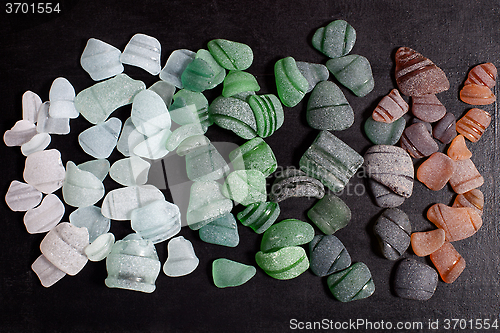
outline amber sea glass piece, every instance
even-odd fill
[[[429,255],[439,249],[445,242],[445,231],[439,228],[437,229],[425,232],[415,232],[411,234],[411,244],[413,252],[418,256],[423,257]]]
[[[437,250],[430,255],[430,259],[438,271],[441,278],[444,282],[448,283],[452,283],[458,278],[465,268],[466,264],[465,260],[458,252],[451,243],[445,242],[442,247]]]
[[[404,115],[409,110],[409,106],[405,100],[401,96],[397,89],[392,89],[389,94],[383,97],[374,110],[372,114],[372,118],[376,121],[380,122],[391,123],[395,121]]]
[[[456,124],[456,128],[457,132],[461,134],[468,139],[473,142],[475,142],[479,140],[487,128],[490,124],[491,120],[491,115],[487,112],[483,110],[477,108],[473,108],[468,111],[463,117],[458,120]]]
[[[455,137],[451,143],[447,151],[447,154],[451,159],[456,161],[461,160],[468,159],[472,157],[472,152],[467,148],[464,136],[460,134]]]
[[[455,161],[455,171],[449,182],[453,189],[457,194],[462,194],[480,186],[484,183],[484,179],[479,172],[474,164],[471,159],[464,159],[466,160]]]
[[[452,206],[453,207],[470,207],[475,209],[481,217],[483,213],[484,203],[484,196],[482,192],[478,189],[473,189],[469,191],[462,194],[457,195]]]
[[[437,191],[443,188],[447,183],[453,174],[455,167],[455,162],[451,158],[441,152],[437,152],[433,154],[422,163],[417,170],[417,179],[425,185],[432,190]]]
[[[446,110],[445,106],[441,103],[435,94],[429,94],[421,96],[416,96],[412,97],[412,107],[411,109],[414,116],[423,121],[431,123],[439,120],[446,114]]]
[[[464,85],[473,84],[484,85],[490,88],[490,89],[494,87],[496,83],[497,73],[497,68],[491,63],[484,63],[478,65],[474,67],[469,71],[467,80],[465,81]]]
[[[439,228],[443,229],[446,232],[446,241],[457,241],[472,236],[482,225],[482,219],[475,209],[468,207],[456,208],[458,207],[450,207],[440,203],[438,203],[430,207],[427,212],[427,218]]]
[[[494,103],[496,101],[496,97],[488,86],[481,85],[475,84],[468,84],[463,86],[463,87],[460,91],[460,99],[464,102],[471,105],[486,105]]]

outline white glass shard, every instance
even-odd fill
[[[66,274],[55,266],[42,254],[32,263],[31,269],[35,272],[39,279],[42,285],[47,288],[53,285],[65,276]]]
[[[171,123],[170,113],[168,111],[167,107],[161,97],[153,91],[149,90],[144,90],[137,94],[132,105],[131,118],[137,130],[141,133],[149,137],[150,137],[165,129],[170,129]]]
[[[40,191],[47,194],[51,193],[62,187],[65,177],[65,169],[61,160],[61,155],[59,151],[55,149],[48,150],[45,150],[33,153],[27,156],[25,163],[25,168],[23,174],[24,180],[29,184],[33,186]]]
[[[104,159],[110,156],[117,143],[122,124],[120,119],[113,117],[102,123],[93,126],[80,133],[78,140],[80,145],[85,152],[91,156],[98,159]]]
[[[113,190],[107,193],[103,201],[101,209],[102,215],[113,220],[131,220],[131,213],[134,209],[142,207],[156,200],[165,200],[163,193],[153,185],[142,185],[138,186],[126,187]]]
[[[121,153],[126,157],[131,156],[131,151],[135,146],[130,147],[129,142],[129,136],[133,133],[131,132],[135,131],[139,134],[140,134],[140,138],[135,145],[141,141],[145,139],[143,135],[138,132],[136,130],[131,118],[129,116],[125,122],[121,131],[121,133],[117,143],[117,150]]]
[[[89,235],[89,241],[92,242],[98,237],[103,234],[108,232],[110,228],[110,219],[103,216],[99,207],[93,206],[88,206],[79,208],[72,212],[69,216],[70,223],[78,227],[84,227],[88,229]]]
[[[183,87],[181,80],[181,76],[188,64],[194,60],[196,53],[192,51],[185,49],[179,49],[172,52],[167,60],[165,67],[162,70],[159,75],[160,79],[170,83],[177,87],[177,88],[182,89]]]
[[[38,133],[29,141],[21,145],[21,151],[24,156],[27,156],[35,152],[44,150],[50,143],[51,142],[51,138],[50,134],[46,133]]]
[[[24,217],[24,223],[28,232],[31,234],[42,233],[48,232],[60,222],[64,214],[65,210],[64,204],[62,202],[55,194],[48,194],[43,200],[41,204],[37,207],[27,211]]]
[[[133,149],[133,154],[144,158],[154,160],[159,159],[163,157],[169,153],[169,151],[166,147],[166,143],[168,139],[172,132],[170,130],[166,129],[142,141],[135,145]],[[129,141],[131,141],[132,136],[133,135],[129,136]]]
[[[150,163],[137,156],[131,156],[133,157],[121,159],[117,161],[111,166],[110,171],[110,177],[118,183],[124,186],[142,185],[146,183],[148,178],[148,174],[150,167]]]
[[[55,118],[77,118],[79,115],[79,113],[75,107],[74,101],[75,97],[75,92],[74,88],[70,82],[65,78],[59,77],[54,80],[50,89],[49,94],[49,100],[50,104],[49,109],[49,113],[50,117]]]
[[[37,133],[36,126],[31,122],[27,120],[18,120],[11,129],[5,132],[3,138],[5,144],[10,147],[13,146],[20,146],[31,140]]]
[[[32,123],[36,123],[37,119],[38,111],[42,103],[41,98],[37,94],[33,92],[28,90],[23,94],[22,99],[22,119],[28,121]]]
[[[84,207],[93,205],[103,197],[105,193],[104,187],[101,181],[93,174],[87,171],[81,170],[71,161],[67,161],[67,170],[62,191],[64,200],[68,205],[76,207]]]
[[[149,240],[155,244],[162,242],[176,235],[181,229],[180,212],[178,206],[165,200],[157,200],[145,206],[136,209],[131,212],[131,228],[144,239]]]
[[[154,75],[160,74],[161,69],[160,59],[161,57],[161,44],[156,38],[142,34],[135,34],[129,41],[120,57],[121,63],[139,67]]]
[[[42,193],[31,185],[15,180],[11,182],[11,183],[5,196],[5,200],[10,209],[14,211],[26,211],[37,206],[41,202],[42,198]]]
[[[121,51],[117,48],[100,40],[91,37],[87,42],[86,46],[80,58],[80,63],[82,67],[91,77],[94,81],[98,81],[115,76],[123,72],[124,68],[120,61]]]
[[[168,256],[166,261],[163,267],[163,271],[167,276],[174,277],[178,277],[183,276],[189,274],[195,270],[199,264],[199,260],[196,255],[193,247],[191,242],[182,236],[177,237],[173,238],[168,242]]]
[[[106,177],[107,176],[110,169],[110,164],[108,160],[106,159],[94,159],[96,160],[92,160],[79,164],[78,167],[80,170],[87,171],[93,174],[101,181],[103,181]]]
[[[86,255],[89,260],[95,262],[100,261],[106,258],[111,251],[112,247],[115,243],[115,239],[114,234],[110,233],[106,233],[101,235],[91,242],[91,244],[86,247],[84,251]]]
[[[37,122],[36,129],[38,133],[42,133],[57,134],[64,135],[70,133],[70,127],[69,118],[54,118],[49,115],[50,102],[45,102],[40,106],[37,118]]]

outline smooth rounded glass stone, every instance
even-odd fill
[[[159,75],[160,79],[169,83],[182,90],[183,86],[181,80],[181,76],[188,64],[194,60],[196,53],[192,51],[185,49],[179,49],[173,51],[170,55],[164,67],[161,71]]]
[[[227,259],[223,258],[215,259],[212,265],[212,273],[214,284],[219,288],[234,287],[239,286],[245,283],[253,277],[256,273],[256,268],[252,266],[244,264]]]
[[[372,179],[368,179],[369,188],[374,198],[376,205],[383,208],[391,208],[401,206],[405,200],[405,197],[397,194],[390,189],[386,186]]]
[[[64,214],[65,210],[64,204],[62,202],[55,194],[50,194],[46,196],[38,207],[28,210],[24,216],[24,223],[29,234],[32,234],[48,232],[60,222]]]
[[[354,122],[354,112],[352,108],[339,87],[334,83],[330,81],[322,81],[317,84],[310,95],[307,106],[307,123],[313,128],[323,130],[343,130],[349,128]]]
[[[186,172],[189,179],[195,181],[212,181],[225,177],[229,172],[229,166],[217,149],[209,142],[205,145],[199,144],[196,148],[192,149],[185,155],[186,165]]]
[[[80,63],[82,67],[91,77],[95,82],[115,76],[123,72],[124,68],[120,60],[121,52],[119,49],[109,44],[94,38],[89,38],[80,59]]]
[[[450,207],[440,203],[431,206],[428,210],[426,215],[428,219],[438,227],[444,230],[446,234],[446,240],[451,242],[461,240],[469,237],[475,234],[482,225],[483,223],[482,219],[478,212],[473,208],[467,207],[460,208],[456,207]]]
[[[257,135],[258,135],[264,138],[271,135],[283,125],[284,117],[283,108],[278,98],[272,94],[265,95],[250,95],[247,100],[254,114],[257,130]]]
[[[444,230],[440,228],[425,232],[415,232],[411,234],[411,244],[413,252],[418,256],[424,257],[431,254],[440,248],[445,242],[446,238],[446,234]]]
[[[36,131],[39,133],[44,133],[64,135],[68,134],[70,131],[70,127],[69,118],[54,118],[49,115],[50,102],[45,102],[40,106],[37,117]]]
[[[369,62],[365,57],[358,55],[348,55],[342,57],[328,60],[326,66],[339,82],[354,93],[357,97],[364,97],[374,89],[374,81],[371,66]]]
[[[133,186],[115,189],[107,193],[102,204],[101,211],[102,215],[113,220],[130,220],[132,211],[137,208],[143,207],[150,203],[159,200],[165,200],[163,193],[159,189],[152,185],[148,185]]]
[[[344,20],[335,20],[324,27],[318,28],[312,38],[312,46],[330,58],[335,58],[343,56],[349,53],[352,49],[356,40],[356,32],[354,28]]]
[[[29,141],[37,134],[37,130],[35,125],[31,122],[27,120],[18,120],[15,124],[11,129],[5,132],[3,138],[4,142],[8,147],[17,146],[21,146]]]
[[[127,74],[119,74],[119,75],[101,82],[97,83],[90,87],[79,92],[74,100],[76,108],[84,118],[93,124],[102,123],[109,117],[111,113],[120,107],[132,103],[135,95],[146,88],[144,82],[132,79]]]
[[[383,97],[377,105],[372,114],[373,119],[378,122],[391,123],[399,119],[408,112],[409,108],[408,104],[401,96],[397,89],[392,89],[389,94]]]
[[[257,134],[257,126],[254,114],[249,104],[246,102],[236,98],[220,96],[213,100],[209,107],[209,114],[212,121],[220,127],[232,131],[237,135],[245,139],[253,139]]]
[[[277,168],[277,160],[270,146],[260,137],[255,137],[229,153],[229,157],[235,170],[251,170],[253,169],[261,171],[266,178],[273,173]]]
[[[106,286],[110,288],[118,288],[139,291],[147,293],[153,292],[156,288],[155,283],[160,271],[161,265],[154,244],[147,240],[134,240],[133,239],[116,241],[111,250],[106,259],[106,266],[108,275],[105,281]]]
[[[168,256],[166,261],[163,267],[163,271],[167,276],[172,277],[178,277],[187,275],[194,271],[198,267],[199,261],[195,253],[191,242],[182,236],[177,237],[173,238],[168,242]]]
[[[49,91],[49,100],[50,104],[49,111],[49,115],[54,118],[76,118],[79,116],[79,112],[76,110],[74,102],[75,96],[75,91],[73,86],[67,79],[62,77],[57,77],[53,82]]]
[[[161,44],[156,38],[143,34],[135,34],[129,41],[120,57],[120,61],[124,64],[140,67],[152,75],[158,75],[161,70]]]
[[[172,121],[180,125],[183,125],[193,123],[200,123],[205,132],[213,122],[210,118],[208,108],[209,104],[207,99],[202,93],[189,91],[190,90],[182,89],[173,95],[173,102],[169,109]]]
[[[214,58],[221,66],[228,70],[245,70],[253,63],[253,50],[247,45],[242,43],[221,39],[215,39],[207,42],[207,47]]]
[[[101,180],[91,173],[86,171],[80,170],[72,161],[68,161],[66,168],[66,177],[64,181],[62,192],[64,200],[68,205],[75,207],[84,207],[93,205],[103,197],[105,193],[105,189]]]
[[[230,212],[233,206],[233,202],[222,194],[220,184],[215,181],[197,181],[191,185],[189,204],[187,211],[186,219],[189,226],[192,230],[197,230],[218,218]]]
[[[222,194],[236,202],[246,206],[253,203],[266,201],[267,196],[266,187],[266,179],[263,173],[257,170],[237,170],[230,173],[227,177],[222,188]]]
[[[358,262],[341,271],[331,274],[327,279],[327,284],[334,297],[341,302],[348,302],[366,298],[372,295],[376,289],[369,269],[363,262]]]
[[[320,277],[326,276],[349,267],[351,264],[351,258],[344,245],[335,235],[318,235],[313,238],[309,244],[310,264],[310,268],[314,274]]]
[[[236,247],[239,243],[239,237],[236,220],[232,213],[227,213],[204,226],[199,229],[199,236],[201,240],[208,243],[231,247]]]
[[[78,227],[84,227],[88,230],[89,234],[89,241],[91,243],[101,235],[107,233],[110,229],[111,224],[110,219],[102,215],[101,208],[92,205],[92,206],[81,207],[72,212],[69,216],[70,223]]]
[[[448,112],[443,118],[437,122],[433,128],[432,136],[440,141],[445,144],[449,144],[457,135],[456,124],[456,118],[452,113]]]
[[[379,247],[384,257],[390,260],[396,260],[400,258],[408,248],[410,244],[411,224],[408,215],[398,208],[390,208],[385,210],[376,221],[373,228],[374,233],[377,237],[379,242]]]
[[[430,189],[436,191],[440,190],[447,184],[449,180],[452,176],[455,170],[455,162],[451,158],[444,154],[440,152],[436,152],[428,158],[418,167],[416,175],[417,179],[425,185]]]
[[[405,129],[401,137],[401,147],[405,149],[412,157],[416,158],[420,158],[424,157],[429,156],[438,151],[439,147],[436,142],[428,131],[424,123],[414,123]]]
[[[321,64],[310,63],[297,61],[296,62],[297,67],[301,73],[306,79],[309,85],[306,94],[312,91],[318,82],[324,81],[328,80],[330,73],[325,65]]]
[[[472,105],[486,105],[494,103],[496,101],[496,97],[490,88],[484,85],[472,84],[468,84],[463,86],[459,93],[460,99],[463,102]]]
[[[452,207],[470,207],[475,209],[481,217],[483,213],[484,203],[484,195],[479,189],[473,189],[469,191],[462,194],[458,194],[455,199]]]
[[[89,235],[86,228],[79,228],[67,222],[62,222],[50,230],[43,239],[40,244],[40,249],[43,255],[55,266],[62,271],[69,275],[76,275],[84,267],[88,260],[84,252],[85,247],[89,244]]]
[[[42,253],[31,265],[31,269],[35,272],[39,279],[42,285],[47,288],[53,285],[65,276],[66,274],[55,266],[49,261],[45,257]]]
[[[146,183],[148,178],[148,174],[150,167],[150,163],[137,156],[132,156],[132,157],[121,159],[117,161],[113,164],[109,170],[110,177],[115,181],[123,186],[127,186],[142,185]]]
[[[275,180],[273,183],[269,197],[270,201],[275,202],[280,202],[292,197],[304,197],[309,198],[313,197],[320,199],[324,196],[325,192],[323,184],[318,180],[312,177],[310,177],[300,170],[293,168],[288,168],[282,172],[277,173]]]
[[[118,138],[116,149],[126,157],[131,156],[132,152],[132,151],[135,146],[130,146],[129,142],[129,138],[133,131],[140,134],[136,129],[135,126],[132,121],[131,117],[130,117],[128,118],[127,118],[123,125],[122,130],[121,129],[119,140]],[[144,140],[144,137],[140,138]]]
[[[165,200],[158,200],[133,210],[130,215],[131,219],[131,227],[136,233],[144,239],[149,240],[154,244],[162,242],[174,236],[179,233],[181,228],[180,211],[178,206]]]
[[[174,85],[164,81],[157,81],[146,90],[152,91],[159,95],[164,102],[167,107],[168,108],[171,104],[176,88]]]
[[[195,151],[200,148],[209,144],[210,144],[210,140],[204,135],[194,135],[196,136],[191,136],[182,141],[177,148],[176,153],[177,155],[181,156],[185,156]]]
[[[303,98],[308,89],[309,85],[308,81],[302,74],[297,66],[295,59],[292,57],[287,57],[277,61],[274,67],[274,71],[276,82],[277,90],[279,98],[283,104],[288,107],[295,107]]]
[[[302,245],[308,243],[314,238],[314,228],[308,223],[295,219],[287,219],[273,225],[268,229],[264,233],[261,241],[260,250],[265,253],[269,252],[273,252],[281,248]]]
[[[195,59],[187,65],[181,76],[181,81],[184,88],[196,92],[202,92],[206,90],[215,88],[218,85],[223,82],[226,75],[225,69],[221,67],[207,50],[201,49],[196,53]]]
[[[39,133],[34,136],[27,142],[21,145],[21,153],[25,156],[27,156],[35,152],[44,150],[50,143],[51,142],[51,138],[50,134],[46,133]]]
[[[452,160],[456,161],[460,160],[469,159],[472,157],[472,152],[468,149],[465,140],[465,138],[461,133],[454,138],[450,144],[449,148],[448,146],[447,154]]]
[[[322,232],[328,235],[334,233],[348,224],[351,219],[351,212],[348,206],[338,197],[332,194],[327,194],[322,198],[307,212],[307,215],[316,225]]]
[[[455,170],[453,174],[449,180],[449,182],[454,192],[458,194],[462,194],[471,190],[479,187],[484,184],[484,179],[477,169],[475,165],[471,159],[465,159],[463,160],[455,161]]]
[[[41,98],[37,94],[33,92],[28,90],[23,94],[22,99],[22,119],[28,121],[32,123],[36,123],[37,121],[38,111],[42,103]]]
[[[371,142],[376,145],[395,145],[399,140],[406,126],[406,121],[404,118],[400,118],[392,123],[388,123],[376,121],[370,116],[365,122],[364,127],[364,131],[366,135]]]
[[[110,233],[104,233],[91,242],[84,250],[86,255],[89,260],[95,262],[100,261],[106,258],[109,254],[115,242],[114,234]]]
[[[445,242],[442,247],[430,254],[430,259],[436,268],[442,280],[446,283],[453,283],[460,275],[466,267],[466,263],[464,258],[458,252],[451,243]]]
[[[432,125],[431,123],[422,121],[418,118],[414,117],[411,121],[411,124],[419,123],[423,123],[426,127],[427,131],[432,134],[432,129],[433,131]]]
[[[166,147],[167,142],[172,133],[169,129],[165,129],[150,137],[146,137],[141,134],[137,131],[129,136],[129,146],[132,147],[133,146],[132,154],[144,158],[154,160],[160,159],[169,153],[169,151]]]
[[[279,216],[280,212],[280,208],[278,203],[272,202],[260,202],[248,205],[245,209],[237,214],[238,220],[245,226],[252,228],[256,233],[260,234],[264,232],[276,221]]]
[[[122,123],[120,119],[114,117],[107,120],[106,122],[95,125],[81,132],[78,138],[79,144],[86,153],[95,158],[99,159],[108,158],[116,146],[121,129]]]
[[[483,85],[489,87],[491,90],[495,86],[497,77],[497,69],[494,64],[490,63],[485,63],[474,66],[469,72],[467,79],[463,85],[474,84]]]
[[[438,273],[430,266],[412,259],[403,259],[397,267],[394,279],[394,289],[397,295],[402,298],[416,300],[425,301],[431,298],[433,295],[437,286],[438,280]]]
[[[76,166],[81,170],[86,171],[87,171],[93,174],[101,181],[103,181],[106,177],[107,176],[110,169],[110,164],[108,160],[106,159],[94,159],[96,160],[91,160],[80,164]]]
[[[285,280],[294,278],[306,271],[309,267],[309,261],[305,250],[299,246],[291,246],[289,247],[285,247],[273,252],[263,253],[265,252],[260,251],[256,253],[255,258],[258,266],[262,268],[268,275],[276,279]]]
[[[42,193],[31,185],[15,180],[10,183],[9,187],[5,196],[5,200],[9,208],[13,211],[26,211],[35,207],[41,202],[42,198]]]
[[[457,132],[464,136],[472,142],[477,142],[481,137],[489,126],[491,122],[491,115],[487,112],[483,110],[477,108],[473,108],[468,111],[463,117],[458,120],[456,124],[456,128]]]
[[[131,119],[137,130],[141,133],[149,137],[154,135],[163,130],[171,128],[171,119],[167,107],[161,97],[156,93],[150,90],[143,90],[136,95],[132,104]]]
[[[411,109],[414,116],[420,119],[425,122],[433,123],[441,119],[446,113],[446,109],[444,105],[440,102],[436,95],[432,94],[427,94],[429,95],[415,96],[412,97],[412,105]]]
[[[23,174],[24,180],[38,190],[46,194],[51,193],[62,187],[66,175],[66,171],[61,160],[61,155],[59,151],[55,149],[50,149],[30,154],[25,161],[25,168]]]
[[[232,70],[226,76],[223,82],[222,96],[226,97],[230,97],[236,94],[247,91],[257,91],[261,89],[255,77],[251,74],[247,72],[242,71]]]

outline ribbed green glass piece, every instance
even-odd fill
[[[248,98],[248,102],[254,114],[257,128],[257,135],[264,138],[271,135],[284,124],[284,114],[282,105],[279,99],[274,94],[267,94],[265,95],[253,95]]]
[[[344,270],[331,274],[327,279],[327,284],[334,297],[341,302],[347,302],[366,298],[370,296],[375,292],[375,286],[369,269],[363,262],[357,262]]]
[[[237,135],[245,139],[253,139],[257,134],[257,127],[254,114],[249,104],[246,102],[236,98],[219,96],[210,104],[209,109],[210,117],[214,123],[223,128],[232,131]]]
[[[307,212],[308,217],[316,224],[321,231],[328,235],[334,233],[348,224],[351,219],[351,212],[348,206],[338,197],[332,194],[327,194],[322,198]]]
[[[262,202],[249,205],[242,211],[237,214],[238,220],[245,226],[252,228],[256,233],[260,234],[266,231],[277,219],[280,213],[280,208],[278,203],[272,202]]]
[[[245,283],[253,277],[256,273],[256,268],[252,266],[244,264],[227,259],[223,258],[219,258],[214,261],[212,265],[212,270],[213,280],[215,285],[220,288],[231,287],[239,286]]]
[[[209,117],[208,110],[208,106],[209,104],[207,99],[201,92],[194,92],[186,89],[182,89],[173,95],[173,102],[169,109],[171,120],[180,125],[183,125],[200,122],[204,131],[213,123]]]
[[[302,245],[310,242],[314,237],[314,229],[311,224],[295,219],[287,219],[271,226],[263,235],[260,248],[261,252],[272,252],[284,247]]]
[[[325,65],[340,83],[352,91],[356,96],[363,97],[372,91],[374,87],[374,81],[371,66],[369,62],[365,57],[358,55],[349,55],[342,57],[328,60]]]
[[[309,85],[308,81],[302,74],[298,68],[294,58],[289,57],[278,60],[275,64],[274,70],[278,95],[284,106],[291,107],[296,106],[303,98],[308,89]]]
[[[397,120],[391,123],[380,122],[376,121],[370,116],[366,121],[364,125],[364,131],[366,135],[371,142],[376,145],[395,145],[399,140],[406,126],[406,121],[404,118],[400,118]]]
[[[236,220],[232,213],[227,213],[199,229],[199,236],[201,240],[208,243],[231,247],[236,247],[239,243],[239,237]]]
[[[185,89],[197,92],[202,92],[208,89],[211,89],[223,82],[226,74],[225,69],[218,64],[212,56],[209,51],[203,49],[199,49],[194,60],[188,64],[181,76],[181,81]]]
[[[273,252],[265,253],[261,251],[257,252],[255,258],[257,263],[267,274],[276,279],[283,280],[295,278],[304,272],[309,268],[309,261],[305,251],[302,247],[296,246],[292,246],[288,247],[285,247]]]
[[[277,160],[270,146],[260,137],[256,137],[246,142],[236,149],[229,153],[229,157],[235,170],[252,170],[252,169],[261,171],[264,175],[266,177],[272,174],[277,168]]]
[[[245,70],[253,63],[253,50],[247,45],[242,43],[221,39],[215,39],[208,42],[207,46],[211,54],[222,67],[229,70]]]
[[[313,36],[312,41],[312,46],[330,58],[335,58],[343,56],[349,53],[352,49],[355,43],[356,37],[356,33],[354,28],[344,20],[335,20],[327,25],[326,27],[322,27],[317,30]]]
[[[229,72],[225,78],[223,83],[223,87],[222,96],[226,97],[230,97],[237,94],[248,91],[257,91],[261,89],[255,77],[251,74],[247,72],[234,70]]]
[[[236,202],[246,206],[253,203],[265,201],[267,196],[266,187],[266,179],[263,173],[257,170],[236,170],[229,174],[226,179],[222,188],[222,194]]]

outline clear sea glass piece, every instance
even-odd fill
[[[247,265],[237,262],[223,258],[215,260],[212,265],[212,272],[214,284],[219,288],[231,287],[235,287],[241,285],[245,283],[253,277],[256,273],[256,268],[253,266]]]
[[[5,196],[5,200],[10,209],[14,211],[26,211],[37,206],[41,202],[42,198],[42,193],[31,185],[15,180],[10,183],[10,185]]]
[[[100,40],[93,38],[89,38],[80,59],[80,63],[82,67],[91,77],[95,82],[115,76],[123,72],[124,68],[120,61],[121,51],[117,48]]]
[[[180,143],[186,139],[186,138],[199,135],[203,135],[205,132],[199,122],[195,123],[183,125],[175,129],[169,137],[166,143],[167,150],[172,151],[176,149]]]
[[[74,105],[75,93],[74,87],[72,85],[66,78],[60,77],[54,80],[49,91],[49,102],[50,100],[49,115],[53,118],[77,118],[79,114]]]
[[[40,107],[38,112],[36,129],[38,133],[42,133],[57,134],[64,135],[69,133],[70,129],[69,118],[55,118],[50,116],[49,111],[50,106],[50,102],[44,102]]]
[[[32,123],[36,123],[37,119],[38,111],[42,103],[41,98],[37,94],[33,92],[28,90],[23,94],[22,99],[22,119],[29,121]]]
[[[156,38],[143,34],[135,34],[129,41],[120,57],[120,61],[124,64],[140,67],[141,68],[153,75],[159,74],[161,70],[160,57],[161,59],[161,44]]]
[[[104,233],[91,242],[84,250],[85,253],[88,259],[93,262],[100,261],[106,258],[111,251],[112,247],[115,243],[115,239],[114,234],[110,233]]]
[[[79,144],[86,153],[98,159],[108,158],[111,154],[117,143],[122,124],[120,119],[112,117],[105,122],[93,126],[80,133],[78,137]]]
[[[71,161],[68,161],[66,167],[67,172],[62,191],[64,200],[69,205],[75,207],[84,207],[93,205],[101,199],[105,195],[105,190],[102,181],[98,179],[95,175],[87,171],[81,170]]]
[[[3,139],[5,144],[10,147],[13,146],[20,146],[30,141],[37,133],[36,126],[31,122],[27,120],[18,120],[12,128],[4,133]]]
[[[164,200],[158,200],[141,207],[140,207],[132,211],[130,215],[131,219],[131,226],[134,231],[144,239],[149,240],[155,244],[162,242],[176,235],[181,229],[180,211],[177,205]]]
[[[199,260],[196,255],[193,247],[191,242],[182,236],[177,237],[173,238],[168,242],[168,256],[166,261],[163,267],[163,271],[167,276],[172,277],[178,277],[183,276],[189,274],[195,270],[199,264]]]
[[[126,187],[113,190],[107,193],[102,204],[101,211],[104,216],[114,220],[130,220],[132,211],[137,208],[142,207],[154,201],[165,199],[163,194],[159,189],[152,185],[142,185],[138,186]]]
[[[176,88],[174,85],[164,81],[158,81],[152,85],[147,89],[151,91],[152,91],[159,95],[162,99],[167,107],[168,108],[171,104]]]
[[[93,242],[96,238],[103,234],[107,233],[110,229],[110,219],[102,215],[100,207],[93,206],[88,206],[79,208],[72,212],[69,216],[70,223],[78,227],[84,227],[88,230],[89,234],[89,242]]]
[[[131,156],[132,152],[132,151],[135,146],[130,146],[129,143],[129,138],[132,132],[135,131],[138,133],[136,130],[131,118],[127,118],[122,128],[119,139],[118,140],[116,148],[121,153],[126,157]],[[144,136],[142,136],[140,140],[144,140]]]
[[[150,137],[143,139],[135,144],[135,139],[139,138],[137,135],[132,136],[131,134],[129,137],[129,142],[130,146],[132,146],[131,142],[134,142],[133,154],[144,158],[154,160],[159,159],[163,157],[169,153],[169,150],[165,147],[168,139],[172,133],[169,129],[165,129]]]
[[[25,167],[23,174],[24,180],[29,184],[33,186],[40,191],[47,194],[51,193],[62,187],[65,176],[65,169],[61,160],[61,155],[59,151],[54,149],[45,150],[31,154],[26,158]]]
[[[35,152],[44,150],[50,143],[51,142],[51,138],[50,134],[46,133],[39,133],[34,136],[27,142],[21,145],[21,151],[24,156],[27,156]]]
[[[231,211],[233,204],[231,200],[223,196],[220,184],[214,181],[197,181],[192,184],[191,189],[188,209],[186,218],[189,226],[192,230],[197,230],[207,224],[227,213]]]
[[[62,202],[55,194],[48,194],[43,200],[41,204],[37,207],[27,211],[24,217],[24,223],[28,232],[32,234],[48,232],[60,222],[64,214],[65,210],[64,204]]]
[[[94,159],[96,160],[92,160],[79,164],[78,167],[80,170],[87,171],[93,174],[101,181],[103,181],[106,177],[107,176],[110,169],[110,164],[108,160],[106,159]]]
[[[55,266],[42,254],[32,263],[31,269],[35,272],[39,279],[42,285],[47,288],[53,285],[67,275]]]
[[[177,88],[182,89],[183,87],[181,80],[181,76],[183,72],[189,63],[195,59],[196,53],[192,51],[185,49],[180,49],[178,50],[174,50],[170,55],[164,67],[161,71],[159,75],[160,79],[172,84]]]
[[[112,179],[123,186],[127,186],[142,185],[146,183],[148,178],[148,174],[150,167],[150,163],[137,156],[133,156],[131,157],[122,159],[115,162],[111,167],[109,172]]]
[[[132,106],[131,117],[132,121],[139,132],[149,137],[154,135],[163,130],[170,129],[171,121],[170,115],[164,102],[158,94],[150,90],[145,90],[138,93],[134,99]]]

